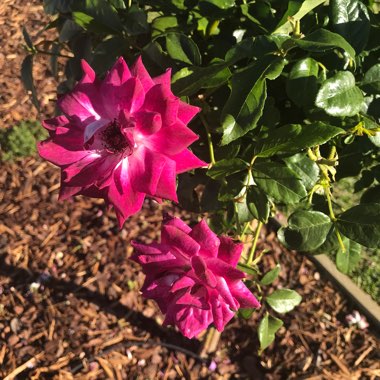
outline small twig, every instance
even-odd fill
[[[4,380],[12,380],[18,375],[27,369],[31,368],[31,367],[35,366],[36,362],[44,355],[44,352],[41,352],[18,367],[5,377]]]

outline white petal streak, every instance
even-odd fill
[[[87,125],[85,129],[84,138],[84,143],[88,142],[89,139],[101,128],[110,123],[110,120],[106,119],[99,119]]]

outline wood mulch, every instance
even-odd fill
[[[123,230],[119,233],[114,213],[106,209],[102,201],[79,197],[71,201],[57,202],[60,170],[39,159],[32,158],[14,163],[3,164],[0,181],[0,378],[11,379],[16,373],[20,379],[100,379],[104,378],[171,379],[179,378],[194,379],[202,378],[223,379],[237,378],[268,379],[374,379],[380,375],[380,344],[369,328],[367,332],[346,323],[345,316],[352,312],[352,306],[327,282],[319,274],[308,260],[301,255],[285,250],[278,245],[274,232],[263,232],[259,248],[271,250],[264,257],[263,264],[266,269],[274,267],[278,261],[283,265],[280,277],[269,291],[281,287],[291,287],[303,295],[303,302],[295,310],[284,317],[285,325],[280,331],[275,343],[260,358],[257,354],[258,344],[256,333],[258,317],[265,312],[264,308],[250,320],[234,319],[228,326],[223,334],[216,353],[205,359],[200,358],[201,340],[186,340],[172,328],[161,328],[162,316],[153,302],[143,300],[138,291],[144,278],[138,265],[128,260],[131,253],[130,240],[137,239],[148,242],[159,237],[162,209],[173,212],[171,205],[158,206],[152,202],[146,202],[142,212],[128,219]],[[185,220],[194,221],[196,216],[174,210],[175,215],[181,215]]]
[[[10,163],[1,163],[0,180],[0,379],[11,379],[217,379],[373,379],[380,378],[380,341],[373,334],[373,329],[361,330],[356,326],[349,326],[344,318],[354,310],[331,284],[323,279],[312,264],[304,256],[286,250],[278,245],[273,231],[263,231],[258,249],[269,249],[263,260],[263,269],[268,270],[280,262],[282,266],[280,277],[268,291],[281,287],[292,287],[302,295],[303,301],[294,311],[283,317],[285,323],[272,346],[258,357],[257,320],[265,312],[264,307],[250,320],[234,319],[223,333],[216,352],[205,359],[199,355],[202,339],[190,340],[183,337],[173,328],[162,328],[162,316],[153,302],[142,299],[138,291],[145,279],[138,265],[128,260],[131,253],[130,239],[139,239],[147,242],[158,238],[163,209],[194,222],[197,217],[166,205],[160,206],[146,201],[142,212],[130,218],[120,233],[113,213],[106,210],[103,201],[78,197],[70,201],[58,202],[59,170],[37,158],[29,158]],[[21,28],[24,24],[34,37],[46,21],[40,1],[5,0],[0,3],[0,38],[2,45],[0,53],[0,127],[10,126],[24,119],[46,118],[53,115],[57,81],[51,77],[48,57],[37,57],[35,68],[36,85],[42,106],[42,115],[37,115],[19,80],[21,63],[25,54]]]

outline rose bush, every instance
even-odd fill
[[[44,123],[52,135],[40,148],[41,154],[63,168],[62,195],[78,193],[105,198],[114,205],[120,221],[140,208],[144,196],[177,200],[181,207],[207,216],[209,225],[214,232],[240,238],[249,247],[236,267],[254,277],[249,284],[264,306],[280,313],[290,312],[300,301],[298,294],[288,289],[275,290],[268,295],[265,288],[276,279],[281,269],[279,264],[268,273],[262,273],[259,266],[262,254],[255,251],[261,227],[273,217],[287,215],[287,222],[279,229],[278,237],[284,245],[302,252],[333,252],[340,271],[349,272],[360,259],[361,246],[376,247],[380,246],[379,123],[379,7],[372,1],[348,0],[263,1],[217,0],[86,0],[70,1],[44,0],[46,12],[54,16],[48,27],[57,29],[57,39],[35,45],[25,29],[24,33],[28,52],[22,66],[22,78],[38,108],[38,96],[33,86],[32,65],[35,54],[49,54],[52,58],[52,72],[64,67],[66,76],[57,91],[64,96],[58,102],[66,115]],[[265,312],[258,329],[261,349],[265,349],[274,339],[274,333],[283,325],[279,317]],[[360,201],[347,207],[339,204],[336,183],[347,177],[351,178]],[[120,55],[131,65],[141,55],[148,74],[136,66],[123,78],[113,69],[117,84],[112,88],[109,70]],[[102,82],[95,85],[95,74],[85,65],[87,75],[75,86],[82,74],[81,59],[88,61]],[[148,276],[144,292],[166,275],[160,272],[154,279]],[[203,166],[205,162],[211,162],[208,168],[180,174],[175,188],[175,176],[183,171]],[[84,106],[75,104],[83,86],[92,90],[84,93]],[[168,313],[170,323],[178,324],[182,317],[173,312]],[[148,89],[149,78],[157,75],[162,82]],[[172,69],[171,86],[174,96],[169,89],[168,67]],[[65,158],[55,156],[54,149],[65,151]],[[171,126],[180,125],[183,140]],[[253,310],[244,310],[238,314],[248,317]],[[192,142],[194,156],[186,149]],[[186,125],[196,113],[193,121],[186,130]],[[142,249],[137,254],[143,261]],[[233,310],[238,306],[227,302]],[[135,133],[145,135],[142,140]]]

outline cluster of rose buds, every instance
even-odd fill
[[[200,110],[180,100],[171,91],[171,70],[152,79],[139,57],[131,70],[121,57],[101,82],[92,69],[84,60],[82,64],[84,76],[72,91],[58,99],[58,105],[64,115],[42,122],[51,136],[37,146],[41,156],[61,168],[61,187],[59,197],[63,199],[79,194],[103,199],[114,208],[121,228],[128,216],[140,211],[146,195],[160,202],[162,198],[177,202],[176,183],[177,174],[208,165],[197,157],[187,148],[199,137],[186,126]],[[192,229],[179,219],[167,216],[162,227],[161,243],[146,245],[133,242],[136,252],[133,259],[141,264],[147,276],[142,290],[145,297],[154,299],[166,316],[164,324],[176,325],[183,334],[191,339],[213,323],[220,332],[240,307],[257,308],[261,305],[243,283],[244,274],[236,268],[243,246],[230,238],[216,236],[203,220]]]

